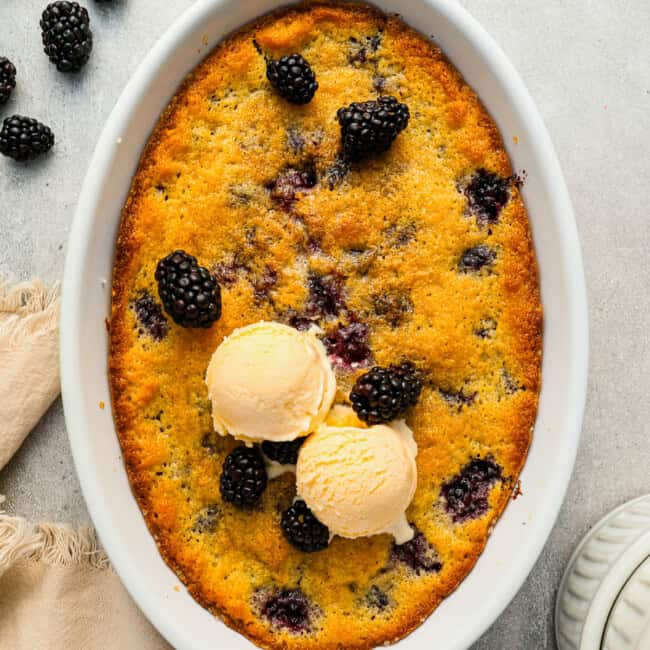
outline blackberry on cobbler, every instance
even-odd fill
[[[208,269],[199,265],[195,257],[181,250],[177,250],[159,261],[155,274],[158,285],[159,295],[165,309],[176,323],[184,327],[208,328],[221,317],[221,290],[217,281],[210,273]]]
[[[306,439],[304,436],[291,441],[279,442],[264,441],[262,444],[262,450],[269,459],[284,465],[296,465],[298,454],[300,448]]]
[[[42,14],[40,22],[44,51],[60,72],[78,72],[87,62],[93,46],[93,40],[88,11],[77,3],[64,0],[59,0],[48,5]]]
[[[5,104],[9,99],[16,85],[16,69],[10,60],[0,55],[0,105]]]
[[[284,535],[291,545],[303,552],[313,552],[325,549],[329,544],[329,529],[315,517],[304,501],[298,500],[282,514],[281,525]]]
[[[394,96],[381,96],[376,100],[359,103],[355,102],[338,110],[337,117],[341,130],[341,146],[343,155],[349,160],[356,161],[388,150],[397,136],[408,124],[410,115],[408,106],[399,102]]]
[[[268,59],[266,65],[267,78],[275,89],[283,98],[291,103],[299,105],[310,103],[318,87],[314,73],[309,64],[300,54],[295,53],[276,60]]]
[[[31,160],[47,152],[54,145],[54,136],[49,127],[32,118],[19,115],[15,115],[4,119],[0,136],[0,154],[10,157],[19,162]]]
[[[226,458],[223,464],[220,480],[220,491],[223,499],[240,507],[253,506],[259,501],[267,485],[267,474],[263,459],[257,449],[241,446],[234,449]]]
[[[417,402],[422,388],[422,383],[414,366],[409,362],[405,362],[398,366],[383,367],[377,366],[358,378],[350,394],[352,407],[360,419],[370,424],[376,424],[388,422],[400,416],[411,406]]]

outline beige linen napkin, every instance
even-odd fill
[[[0,470],[6,464],[60,392],[58,366],[58,334],[59,288],[57,284],[51,289],[47,289],[39,280],[19,284],[9,290],[0,280]]]
[[[33,524],[20,517],[11,516],[1,510],[4,499],[0,494],[0,650],[166,650],[170,647],[148,622],[130,598],[100,547],[93,528],[86,527],[75,530],[63,524]],[[59,286],[48,289],[37,280],[7,289],[0,281],[0,469],[5,465],[59,393],[58,353]]]

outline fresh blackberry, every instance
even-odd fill
[[[16,84],[16,67],[5,57],[0,57],[0,105],[5,104],[9,99]]]
[[[259,500],[267,485],[267,474],[263,459],[257,449],[241,446],[234,449],[226,458],[224,462],[220,479],[220,491],[224,500],[243,507],[255,505]]]
[[[267,77],[274,88],[284,99],[294,104],[305,104],[311,101],[318,87],[314,74],[308,62],[299,54],[292,54],[276,60],[268,59],[266,65],[266,71]]]
[[[384,423],[394,419],[403,414],[406,409],[416,403],[421,392],[422,384],[413,365],[408,361],[399,366],[383,367],[375,367],[357,379],[350,395],[352,406],[360,419],[370,424]]]
[[[33,159],[48,151],[54,145],[54,136],[50,128],[34,119],[18,115],[5,118],[0,135],[0,154],[10,157],[17,161],[22,162]]]
[[[337,116],[341,129],[341,143],[344,156],[350,160],[360,160],[374,154],[380,153],[388,150],[392,143],[400,132],[407,126],[410,117],[408,106],[398,102],[396,98],[391,96],[381,96],[377,100],[351,104],[338,110]]]
[[[304,501],[298,500],[282,514],[281,525],[284,535],[291,545],[303,552],[315,552],[326,548],[329,544],[329,529],[315,517]]]
[[[206,268],[198,265],[196,258],[181,250],[177,250],[159,261],[154,277],[158,281],[159,296],[166,310],[176,323],[184,327],[208,328],[221,317],[221,292],[219,284]]]
[[[284,465],[294,465],[297,463],[298,451],[306,439],[305,437],[299,437],[294,440],[285,442],[278,442],[264,441],[262,444],[262,450],[269,459]]]
[[[60,72],[78,72],[87,62],[92,49],[93,41],[88,11],[77,3],[64,0],[59,0],[48,5],[42,14],[40,24],[42,31],[42,39],[45,53]]]

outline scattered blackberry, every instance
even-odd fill
[[[269,459],[284,465],[295,465],[297,462],[298,451],[306,439],[306,437],[299,437],[294,440],[286,442],[278,442],[264,441],[262,444],[262,450]]]
[[[511,395],[516,393],[522,390],[525,390],[525,386],[521,384],[504,368],[502,371],[502,382],[504,389],[506,393]]]
[[[459,271],[464,273],[477,272],[486,266],[492,266],[496,259],[496,252],[488,246],[482,244],[468,249],[462,255],[458,265]]]
[[[351,104],[338,110],[337,116],[341,129],[341,138],[343,155],[350,160],[360,160],[374,154],[380,153],[388,150],[392,143],[400,132],[407,126],[409,119],[409,109],[405,104],[399,103],[395,97],[389,96],[381,96],[377,100]]]
[[[502,469],[491,457],[483,459],[475,458],[463,467],[460,473],[444,484],[441,489],[441,494],[444,500],[444,506],[454,522],[462,522],[480,517],[488,511],[488,499],[492,486],[497,482],[503,479]]]
[[[343,293],[344,278],[337,274],[322,276],[314,272],[310,272],[308,278],[309,298],[307,310],[309,315],[316,317],[336,316],[346,307]]]
[[[278,282],[278,272],[267,265],[263,272],[250,280],[253,287],[253,294],[256,301],[258,303],[265,301],[272,301],[271,292]]]
[[[417,401],[422,388],[422,384],[413,365],[408,361],[399,366],[383,367],[375,367],[357,379],[350,395],[352,406],[360,419],[370,424],[384,423],[399,417],[410,406],[414,405]]]
[[[181,250],[177,250],[167,256],[159,262],[155,274],[161,300],[166,310],[176,323],[184,327],[208,328],[221,317],[221,292],[219,284],[206,268],[198,265],[196,258]]]
[[[220,479],[220,491],[224,500],[240,506],[252,506],[258,502],[267,485],[267,474],[263,459],[257,449],[241,446],[234,449],[226,458],[224,462]]]
[[[288,310],[285,315],[285,318],[288,325],[300,331],[307,331],[316,324],[316,319],[307,315],[300,313],[295,310]]]
[[[376,585],[372,585],[365,597],[365,604],[369,607],[381,611],[386,609],[390,604],[390,600],[387,594]]]
[[[329,544],[329,529],[315,517],[304,501],[298,500],[282,514],[281,525],[284,535],[291,545],[303,552],[315,552],[326,548]]]
[[[403,321],[409,313],[412,313],[414,307],[411,299],[408,293],[399,290],[395,291],[386,291],[380,294],[377,294],[372,297],[374,313],[385,321],[393,328],[398,327]]]
[[[87,62],[92,49],[93,41],[89,17],[87,10],[75,2],[69,2],[65,0],[59,0],[48,5],[42,14],[40,24],[42,31],[42,39],[45,53],[60,72],[78,72]]]
[[[472,405],[475,401],[477,396],[477,392],[465,393],[464,389],[462,388],[458,391],[439,388],[438,391],[443,400],[453,407],[456,407],[458,412],[460,413],[463,407]]]
[[[439,558],[436,550],[429,542],[421,531],[414,527],[415,535],[411,540],[401,545],[393,544],[391,552],[391,559],[395,562],[403,564],[410,568],[417,575],[424,573],[438,573],[442,568],[442,564]]]
[[[142,292],[132,305],[134,309],[141,325],[140,333],[147,332],[155,341],[161,341],[167,334],[167,321],[163,315],[161,307],[150,294],[146,292]]]
[[[16,84],[16,67],[5,57],[0,57],[0,105],[5,104],[9,99]]]
[[[337,366],[348,369],[369,365],[372,356],[368,341],[369,329],[366,324],[354,321],[346,326],[340,323],[330,331],[323,341],[331,361]]]
[[[286,210],[290,210],[296,201],[296,194],[305,190],[313,188],[317,182],[316,174],[314,169],[309,166],[303,169],[288,168],[282,171],[268,186],[270,190],[272,199],[277,202]]]
[[[295,53],[276,60],[267,60],[266,69],[267,77],[274,88],[282,97],[291,103],[301,105],[310,102],[318,87],[314,74],[308,62],[299,54]]]
[[[318,610],[312,605],[307,597],[300,589],[278,589],[265,593],[259,599],[260,613],[274,627],[280,629],[287,629],[292,632],[297,633],[303,632],[309,629],[313,618],[317,616]]]
[[[18,115],[5,118],[0,135],[0,154],[10,157],[17,161],[22,162],[33,159],[47,152],[54,145],[54,136],[50,128],[34,119]]]
[[[349,162],[340,156],[337,156],[333,163],[325,170],[325,176],[330,190],[333,189],[341,183],[349,172],[350,168]]]
[[[306,144],[306,141],[304,136],[297,127],[293,126],[287,129],[287,142],[293,154],[301,154]]]
[[[510,199],[512,178],[501,178],[496,174],[480,167],[459,189],[463,192],[467,199],[469,213],[475,216],[479,226],[497,223],[501,212]]]

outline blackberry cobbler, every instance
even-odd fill
[[[312,1],[263,17],[222,42],[186,80],[160,119],[143,154],[122,217],[114,267],[110,359],[114,418],[132,488],[162,555],[197,601],[262,648],[369,648],[397,640],[419,625],[471,570],[514,489],[529,446],[539,393],[542,317],[535,257],[520,187],[495,124],[472,90],[434,44],[393,17],[361,4]],[[269,327],[289,345],[303,345],[328,368],[309,378],[329,394],[312,406],[311,424],[287,434],[250,439],[221,415],[205,376],[214,354],[249,331],[262,338]],[[413,433],[404,461],[412,487],[401,532],[357,536],[334,530],[330,513],[313,509],[313,487],[300,480],[301,463],[318,471],[318,460],[337,445],[369,445],[410,429]],[[225,409],[238,407],[236,396],[245,392],[239,373],[220,373],[220,383],[234,382]],[[287,376],[298,371],[287,362]],[[303,399],[298,391],[287,403]]]

